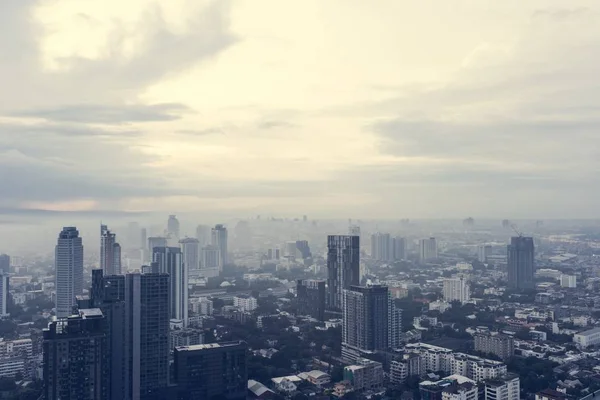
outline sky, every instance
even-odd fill
[[[365,0],[169,0],[1,0],[0,15],[0,220],[35,215],[37,219],[53,213],[124,216],[140,213],[191,213],[238,216],[257,215],[301,216],[305,214],[320,218],[461,218],[466,216],[504,218],[595,218],[600,197],[600,5],[597,0],[457,0],[451,1]]]

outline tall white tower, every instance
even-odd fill
[[[188,274],[195,275],[199,274],[200,262],[200,254],[199,241],[194,238],[187,238],[180,240],[180,243],[183,255],[183,262]]]
[[[175,319],[183,321],[184,326],[188,326],[188,303],[189,299],[188,282],[188,274],[183,262],[180,248],[174,247],[155,247],[153,255],[153,263],[157,263],[159,273],[168,273],[170,276],[169,299],[170,307],[170,319]]]
[[[9,275],[1,271],[0,272],[0,316],[8,316],[7,306],[8,302],[9,290]]]
[[[76,304],[76,296],[83,294],[83,247],[82,240],[76,227],[64,227],[62,231],[60,232],[55,250],[55,270],[56,280],[55,284],[56,294],[56,313],[57,317],[66,317],[70,315],[72,311],[72,307]]]

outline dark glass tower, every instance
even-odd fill
[[[342,309],[342,290],[349,289],[351,285],[360,285],[360,255],[359,236],[339,235],[330,235],[328,238],[328,249],[327,262],[328,276],[327,283],[328,287],[327,292],[327,304],[329,308],[340,310]]]
[[[108,352],[107,341],[104,326],[104,317],[101,311],[97,309],[80,309],[78,314],[64,318],[60,318],[50,323],[48,328],[43,331],[44,389],[44,400],[108,400]]]
[[[325,317],[326,293],[326,281],[322,280],[297,280],[297,295],[298,313],[301,315],[309,315],[320,321],[324,321]]]
[[[356,349],[366,351],[385,350],[388,346],[388,325],[389,303],[388,288],[385,286],[373,285],[375,286],[352,286],[343,293],[344,299],[342,340],[343,344],[347,345]]]
[[[531,289],[535,288],[534,276],[535,272],[534,257],[534,243],[532,237],[527,237],[519,236],[511,238],[511,243],[507,248],[508,287],[515,289]]]
[[[174,358],[174,373],[177,386],[179,400],[242,400],[246,399],[247,385],[247,346],[245,342],[228,342],[179,347],[175,349]]]

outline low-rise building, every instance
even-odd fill
[[[514,355],[514,339],[510,336],[502,334],[480,333],[474,334],[474,350],[489,354],[493,354],[499,357],[503,360],[506,360]]]
[[[350,382],[354,390],[361,392],[367,390],[380,390],[383,386],[383,367],[381,363],[366,359],[358,359],[356,365],[351,365],[344,368],[344,380]]]
[[[485,400],[520,400],[520,380],[518,376],[514,374],[508,374],[497,378],[484,381],[485,389]]]
[[[258,307],[258,303],[256,299],[256,298],[249,296],[236,296],[233,298],[234,306],[241,309],[242,311],[251,312],[257,309]]]
[[[591,346],[596,345],[600,343],[600,328],[596,328],[589,330],[585,331],[575,334],[573,338],[573,342],[577,344],[579,347],[584,348]]]

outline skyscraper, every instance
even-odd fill
[[[375,286],[353,286],[343,291],[342,355],[347,361],[359,356],[361,351],[367,351],[384,350],[388,348],[389,322],[388,316],[390,307],[388,290],[386,286],[373,285]]]
[[[218,269],[221,264],[220,259],[220,249],[216,246],[209,245],[205,246],[201,249],[201,270],[212,269]]]
[[[328,277],[327,281],[328,287],[327,300],[327,304],[330,308],[342,310],[342,290],[349,289],[351,285],[360,285],[360,249],[358,236],[336,235],[330,235],[328,238],[328,248],[327,261]]]
[[[56,298],[56,313],[57,317],[66,317],[71,315],[72,309],[76,302],[76,296],[83,294],[83,249],[82,240],[76,227],[66,227],[60,232],[55,250]]]
[[[0,270],[0,316],[9,316],[7,308],[9,297],[9,274],[5,273]]]
[[[535,269],[534,258],[534,243],[532,237],[527,237],[520,236],[511,238],[511,244],[507,246],[507,251],[508,287],[516,289],[531,289],[535,287],[534,278]]]
[[[218,247],[220,251],[220,271],[228,262],[228,235],[227,230],[224,225],[218,224],[212,229],[211,234],[211,244]]]
[[[180,235],[180,225],[179,221],[176,217],[176,215],[169,215],[169,217],[167,225],[167,230],[169,234],[172,238],[179,239]]]
[[[197,275],[199,271],[200,265],[200,256],[199,241],[194,238],[185,238],[180,240],[183,256],[183,262],[185,267],[190,275]]]
[[[66,399],[79,400],[108,400],[108,356],[106,336],[103,328],[104,317],[100,309],[80,309],[78,314],[64,318],[60,318],[50,323],[48,328],[43,331],[43,356],[44,400],[62,400]]]
[[[198,225],[196,229],[196,238],[198,239],[200,247],[202,247],[211,244],[211,230],[210,226],[202,225]]]
[[[147,245],[147,230],[146,228],[142,228],[140,231],[140,239],[139,237],[140,243],[140,248],[144,250],[146,249]]]
[[[325,317],[326,295],[326,281],[322,280],[298,280],[296,289],[298,308],[298,313],[301,315],[309,315],[320,321],[324,321]]]
[[[210,400],[214,399],[231,400],[245,400],[248,386],[247,369],[247,346],[245,342],[228,342],[179,347],[174,350],[174,374],[178,392],[178,400]]]
[[[371,258],[375,260],[382,261],[391,261],[393,258],[393,249],[390,234],[386,233],[376,233],[371,236]]]
[[[0,272],[9,273],[10,273],[10,256],[6,254],[0,254]]]
[[[188,276],[187,269],[183,263],[181,250],[176,247],[158,247],[153,249],[153,262],[157,265],[159,273],[168,273],[170,277],[169,302],[170,306],[170,318],[183,321],[184,326],[188,325]]]
[[[433,237],[429,238],[420,240],[419,251],[419,262],[425,262],[437,259],[438,257],[438,251],[436,238]]]

